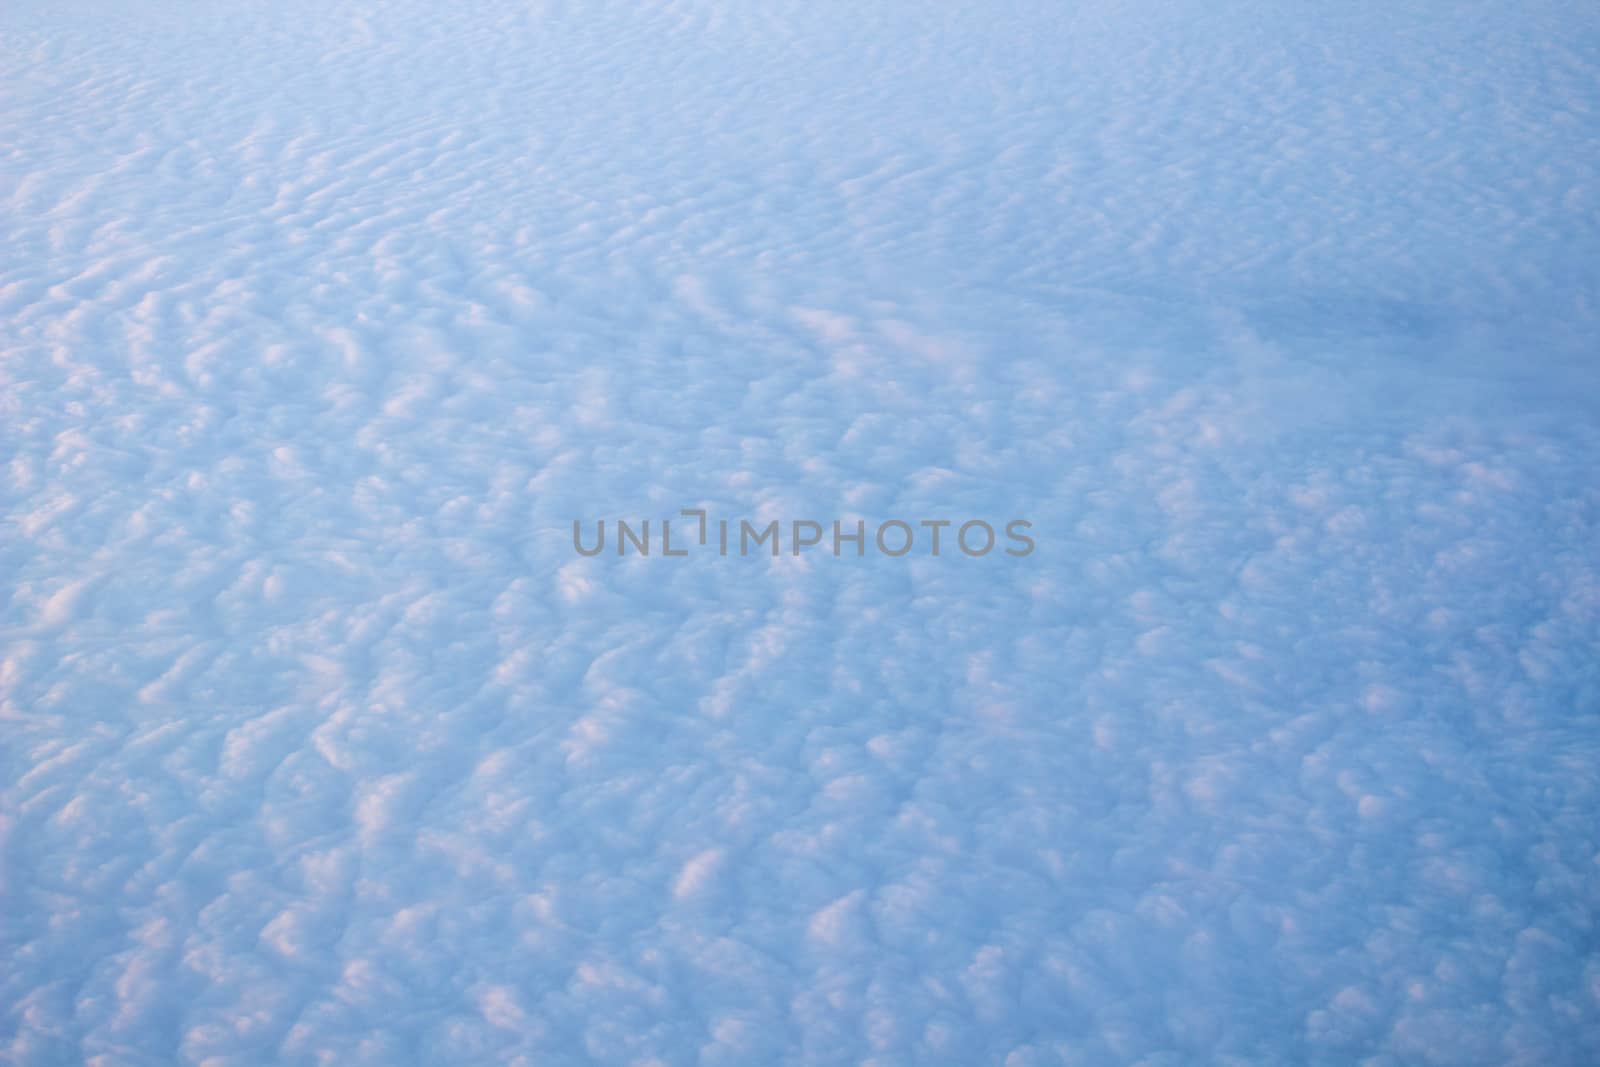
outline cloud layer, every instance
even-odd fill
[[[0,1055],[20,1064],[477,1063],[1592,1063],[1600,1054],[1596,815],[1600,810],[1600,379],[1596,378],[1599,23],[1553,3],[1281,12],[1260,4],[608,3],[294,3],[11,5],[0,47],[0,673]],[[670,518],[684,507],[732,519],[1031,519],[1039,549],[1029,558],[580,558],[572,520]]]

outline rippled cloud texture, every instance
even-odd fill
[[[0,1060],[19,1065],[324,1064],[1589,1064],[1600,1061],[1600,370],[1600,16],[1582,4],[812,0],[217,0],[10,0],[0,17]],[[574,519],[673,517],[685,508],[750,522],[1029,519],[1032,554],[579,555]]]

